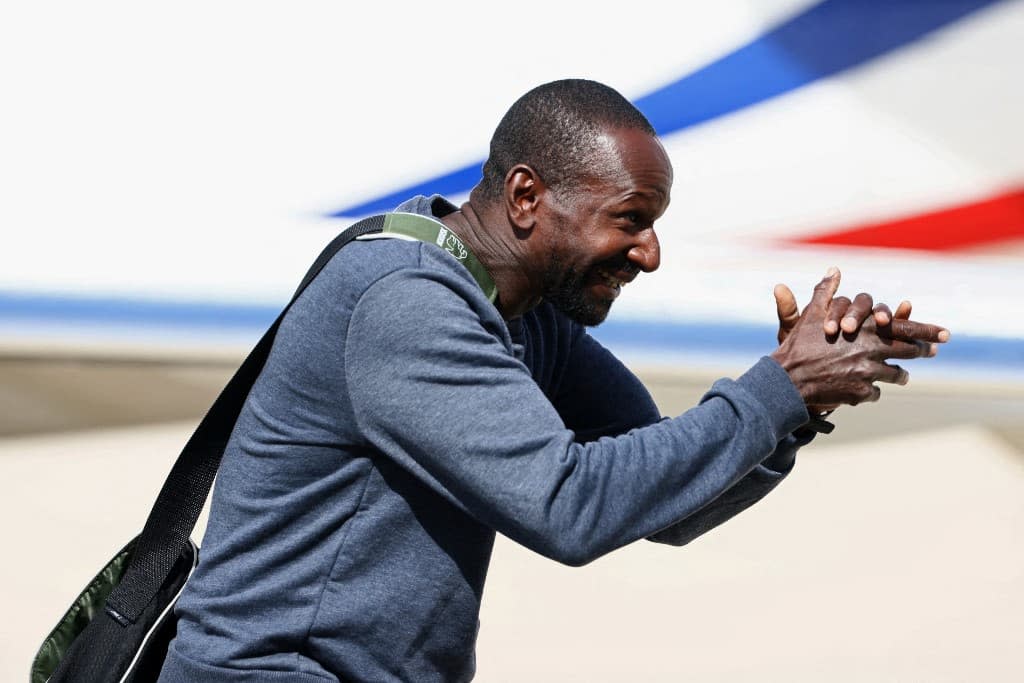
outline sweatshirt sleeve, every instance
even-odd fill
[[[738,380],[719,380],[699,405],[678,417],[581,444],[490,322],[486,322],[459,278],[428,270],[402,269],[370,285],[354,308],[345,340],[346,385],[357,424],[368,445],[398,463],[428,487],[480,521],[533,550],[567,564],[581,565],[618,547],[666,529],[707,506],[757,468],[807,416],[801,401],[779,401],[772,368],[763,361]]]
[[[616,435],[636,427],[646,426],[661,420],[657,406],[638,378],[595,339],[580,328],[576,333],[553,401],[559,413],[581,441],[588,441],[603,435]],[[653,541],[681,546],[733,517],[767,495],[792,470],[797,449],[813,440],[814,432],[798,429],[796,433],[784,435],[770,455],[739,481],[699,511],[650,537]],[[795,409],[802,401],[785,372],[771,358],[763,358],[748,375],[740,379],[741,384],[753,383],[759,395],[784,410]]]

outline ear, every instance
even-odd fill
[[[540,198],[545,190],[545,186],[539,175],[532,167],[524,164],[518,164],[510,169],[505,178],[504,195],[506,209],[510,222],[517,228],[521,230],[529,230],[534,227]]]

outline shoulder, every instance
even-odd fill
[[[344,319],[347,343],[371,340],[389,346],[399,341],[398,337],[437,335],[445,337],[449,345],[464,337],[471,339],[482,333],[509,346],[507,327],[496,307],[485,295],[469,271],[449,254],[434,244],[396,239],[375,239],[347,246],[343,252],[352,247],[352,251],[330,264],[331,272],[326,273],[327,300],[333,303]]]
[[[415,287],[415,283],[439,280],[447,283],[450,288],[468,298],[473,296],[479,288],[469,273],[457,262],[435,245],[404,239],[370,239],[352,241],[338,252],[309,286],[296,305],[304,307],[311,305],[329,305],[332,309],[351,310],[370,288],[388,288],[400,283],[403,288]]]
[[[447,349],[476,340],[510,346],[507,331],[497,311],[467,271],[453,258],[435,245],[397,239],[377,239],[350,242],[336,254],[292,306],[282,322],[275,342],[276,360],[319,367],[322,373],[332,362],[341,367],[353,353],[363,361],[372,356],[387,360],[390,354],[421,353],[412,347],[425,338],[434,339],[438,349]]]
[[[354,240],[339,251],[293,304],[281,325],[277,345],[307,349],[330,349],[348,336],[354,320],[372,326],[416,325],[417,321],[449,314],[454,309],[467,310],[482,318],[488,316],[488,308],[497,313],[468,272],[450,256],[434,245],[398,239]]]

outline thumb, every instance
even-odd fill
[[[815,286],[811,300],[807,308],[806,313],[812,314],[816,317],[823,317],[838,289],[841,278],[841,273],[837,267],[833,266],[828,269],[825,277]]]
[[[799,319],[799,312],[796,300],[794,294],[788,286],[780,283],[775,286],[773,293],[775,298],[780,328],[779,331],[780,342],[796,324]]]

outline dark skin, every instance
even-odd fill
[[[827,312],[823,329],[826,335],[835,336],[841,331],[847,334],[857,333],[870,313],[883,334],[906,340],[917,339],[929,344],[927,355],[934,356],[937,350],[934,342],[943,343],[949,340],[949,331],[939,326],[914,322],[909,320],[912,309],[912,303],[905,300],[900,303],[895,314],[884,302],[874,305],[872,295],[860,292],[852,301],[844,296],[833,297]],[[780,345],[800,317],[795,297],[790,289],[784,284],[778,284],[774,291],[780,325],[778,340]],[[922,340],[929,339],[930,343]]]
[[[653,272],[660,264],[660,247],[653,225],[668,207],[673,170],[659,140],[637,130],[616,130],[602,140],[602,163],[596,164],[596,172],[579,180],[570,198],[548,186],[536,171],[524,163],[511,167],[505,179],[505,191],[500,201],[485,201],[476,190],[460,210],[442,219],[462,238],[492,276],[500,293],[498,308],[506,319],[516,318],[538,304],[544,296],[545,280],[556,261],[565,269],[572,268],[582,275],[583,296],[598,309],[607,309],[618,294],[617,288],[606,286],[606,277],[628,284],[640,272]]]
[[[809,407],[830,406],[878,400],[881,393],[875,382],[906,384],[910,376],[902,367],[885,362],[892,359],[906,359],[927,356],[932,352],[931,345],[923,340],[905,340],[886,335],[873,316],[866,319],[860,332],[822,335],[822,330],[829,318],[829,308],[839,284],[840,276],[838,269],[833,268],[815,288],[810,302],[772,356],[786,371]],[[933,326],[931,335],[937,340],[945,330]]]
[[[478,187],[461,209],[442,220],[459,235],[490,273],[499,290],[498,308],[506,319],[518,318],[546,297],[576,319],[592,326],[603,320],[622,287],[642,272],[652,272],[660,265],[660,247],[653,225],[668,207],[673,169],[659,141],[641,130],[611,128],[601,139],[599,158],[570,190],[549,187],[535,169],[519,163],[508,170],[501,199],[486,198]],[[836,296],[840,278],[837,270],[816,286],[811,302],[800,314],[791,291],[783,285],[776,287],[780,346],[771,356],[785,369],[811,412],[878,399],[877,381],[904,385],[908,378],[906,371],[886,360],[934,356],[936,343],[946,342],[950,334],[942,327],[909,320],[910,306],[906,301],[894,312],[863,293],[852,300]]]
[[[912,304],[908,301],[902,301],[894,314],[884,302],[873,306],[873,299],[870,294],[860,293],[852,300],[843,296],[834,296],[825,311],[823,329],[827,339],[834,343],[839,341],[840,333],[845,341],[853,340],[866,323],[868,328],[884,339],[914,343],[919,349],[921,355],[909,357],[931,357],[937,354],[937,344],[949,341],[949,331],[939,326],[911,321]],[[801,318],[794,295],[786,285],[780,283],[774,290],[780,326],[778,337],[780,347]],[[828,403],[822,404],[808,403],[808,409],[813,414],[835,410],[841,403]],[[903,370],[903,376],[897,376],[896,384],[906,384],[910,376]],[[868,400],[877,400],[881,390],[874,386]],[[829,288],[836,288],[841,277],[837,270],[834,283],[829,283]]]

